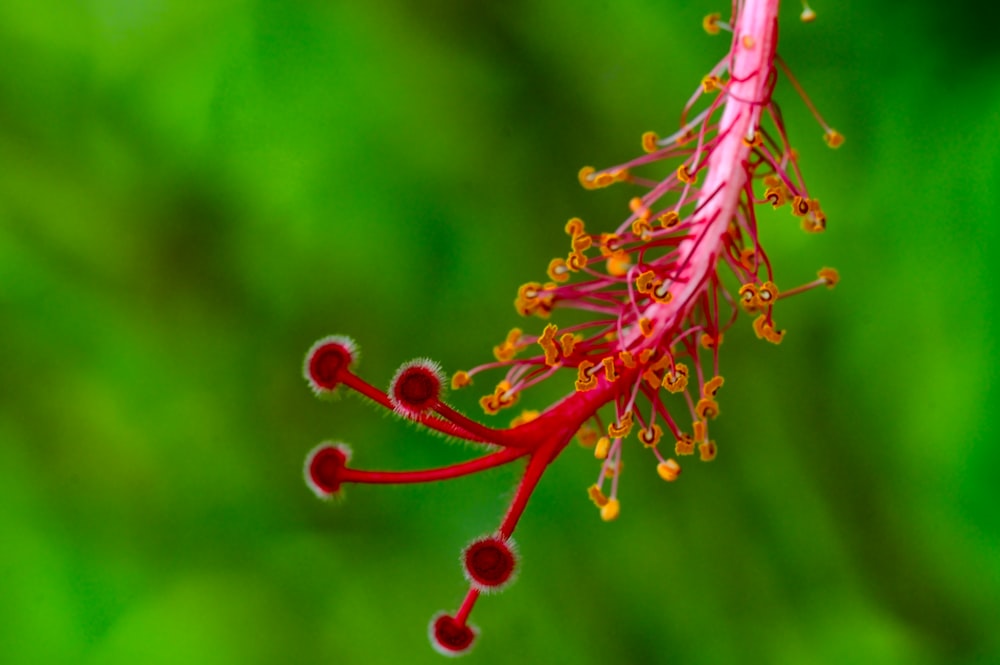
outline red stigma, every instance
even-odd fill
[[[404,415],[411,417],[427,412],[438,404],[441,396],[443,381],[440,367],[432,361],[421,359],[408,362],[400,367],[390,384],[389,397],[395,409]]]
[[[462,655],[470,649],[476,636],[476,629],[464,623],[459,623],[455,618],[444,613],[438,613],[432,620],[430,626],[430,639],[433,647],[440,653],[447,656],[457,656]]]
[[[466,548],[463,553],[463,561],[466,575],[472,585],[480,590],[485,592],[498,591],[504,588],[512,581],[517,563],[517,557],[512,547],[512,543],[493,536],[489,536],[475,541]]]
[[[343,380],[342,375],[356,358],[355,345],[351,339],[343,336],[331,336],[322,339],[315,343],[307,353],[304,371],[305,377],[314,391],[318,393],[333,391]]]
[[[343,473],[350,458],[350,449],[344,444],[322,443],[314,448],[307,456],[305,466],[305,479],[307,484],[317,496],[324,499],[329,498],[337,494],[343,481]]]

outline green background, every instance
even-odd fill
[[[577,214],[594,230],[612,230],[626,214],[627,186],[586,193],[575,180],[581,165],[613,165],[637,155],[642,131],[671,132],[684,101],[728,45],[701,32],[700,18],[724,2],[368,1],[3,0],[0,20],[0,662],[17,664],[440,663],[427,644],[426,625],[434,611],[455,608],[465,591],[457,556],[467,541],[494,528],[516,480],[516,468],[421,488],[352,487],[341,506],[317,502],[301,482],[302,457],[323,438],[348,441],[361,467],[409,468],[448,463],[471,455],[352,399],[314,400],[300,376],[303,351],[325,333],[351,334],[363,349],[362,375],[384,386],[400,362],[426,354],[452,372],[484,362],[511,325],[541,328],[512,311],[513,293],[568,247],[562,224]],[[780,50],[846,144],[834,152],[785,80],[776,91],[810,188],[829,216],[829,232],[810,237],[785,213],[764,218],[761,232],[781,286],[805,282],[824,264],[841,269],[842,285],[781,302],[778,321],[790,331],[779,348],[755,340],[745,315],[725,339],[718,461],[688,464],[678,484],[659,482],[650,459],[627,450],[620,520],[602,524],[584,492],[598,471],[593,456],[573,445],[548,472],[516,534],[524,560],[519,581],[501,596],[482,598],[472,618],[484,631],[469,662],[872,663],[1000,663],[1000,532],[996,364],[1000,87],[998,47],[973,3],[874,5],[818,2],[816,23],[800,24],[797,5],[783,6]],[[566,376],[521,401],[542,408],[572,386]],[[454,404],[475,414],[477,392],[455,394]]]

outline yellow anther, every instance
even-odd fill
[[[746,283],[739,289],[738,293],[741,304],[745,310],[751,313],[758,311],[762,306],[756,285],[752,283]]]
[[[613,357],[609,356],[602,359],[601,363],[604,369],[605,377],[608,382],[613,382],[617,381],[619,377],[616,371]]]
[[[831,289],[836,286],[840,279],[838,271],[833,268],[825,267],[818,271],[818,277],[826,282],[826,286]]]
[[[764,306],[772,305],[774,301],[778,298],[779,290],[773,282],[770,281],[766,281],[758,287],[757,296],[760,302]]]
[[[759,131],[755,131],[752,137],[743,137],[742,140],[743,145],[750,148],[755,148],[763,146],[763,140]]]
[[[622,168],[615,171],[611,174],[615,182],[632,182],[632,177],[630,171],[626,168]]]
[[[635,283],[637,289],[639,293],[646,294],[650,293],[656,280],[656,275],[654,271],[649,270],[642,273],[636,278]]]
[[[578,173],[578,178],[581,185],[587,190],[597,189],[597,185],[593,181],[592,177],[595,172],[594,167],[588,166],[584,166]]]
[[[607,458],[609,451],[611,442],[608,437],[601,437],[597,442],[595,446],[594,453],[595,458],[602,460]]]
[[[719,414],[719,405],[714,399],[706,398],[702,398],[697,403],[695,407],[695,412],[698,418],[703,420],[716,418]]]
[[[719,33],[720,29],[719,22],[721,18],[721,13],[711,13],[704,17],[702,24],[704,30],[711,35],[715,35]]]
[[[667,211],[658,216],[658,220],[661,226],[662,227],[667,229],[672,228],[678,224],[680,220],[679,214],[675,211]]]
[[[801,196],[795,195],[792,201],[791,211],[794,216],[803,216],[808,214],[811,210],[809,199]]]
[[[471,384],[472,380],[468,372],[459,370],[461,371],[456,371],[451,380],[451,387],[455,390],[465,387]]]
[[[596,387],[598,382],[597,377],[589,373],[590,368],[595,367],[594,363],[587,360],[582,360],[578,366],[578,377],[575,383],[576,391],[581,392],[588,391]]]
[[[657,446],[662,436],[662,428],[655,424],[650,427],[641,429],[638,435],[639,440],[645,447],[650,448]]]
[[[701,461],[709,462],[715,459],[717,452],[717,448],[714,441],[707,441],[699,445],[699,452]]]
[[[568,269],[574,272],[580,271],[582,269],[587,266],[587,258],[581,251],[574,251],[568,255],[566,263]]]
[[[572,354],[577,340],[576,336],[571,333],[564,333],[559,337],[560,350],[562,353],[563,357],[567,357]]]
[[[492,347],[494,355],[498,360],[503,362],[511,360],[521,348],[519,342],[522,336],[522,331],[518,328],[513,328],[508,334],[504,342],[497,346]]]
[[[493,393],[480,399],[479,403],[488,415],[494,415],[502,409],[510,407],[518,401],[519,397],[518,393],[511,393],[511,384],[507,381],[503,379],[496,387]]]
[[[647,338],[652,336],[654,332],[654,328],[653,324],[651,320],[647,318],[640,318],[639,323],[640,330],[643,335]]]
[[[627,412],[619,418],[617,422],[608,424],[608,436],[614,438],[625,438],[629,433],[633,425],[633,419],[632,412]]]
[[[590,235],[580,234],[572,238],[571,245],[573,251],[578,252],[582,252],[591,247],[593,243],[593,239]]]
[[[653,153],[659,150],[660,146],[658,145],[659,137],[654,131],[647,131],[642,136],[641,142],[643,150],[647,153]]]
[[[650,212],[647,206],[645,205],[640,197],[633,197],[629,202],[630,210],[641,219],[648,222],[650,218]]]
[[[809,233],[820,233],[826,230],[826,218],[825,214],[818,210],[802,217],[801,224],[802,229]]]
[[[719,332],[716,335],[712,335],[706,332],[701,335],[700,342],[702,347],[708,350],[715,350],[720,346],[723,341],[723,333]]]
[[[784,332],[775,330],[773,323],[769,321],[767,316],[762,314],[753,323],[754,331],[758,338],[764,339],[774,344],[779,344],[782,340]]]
[[[755,273],[757,268],[757,254],[755,249],[751,247],[741,249],[740,258],[740,263],[746,270],[752,273]]]
[[[601,519],[607,522],[615,520],[619,516],[620,508],[619,500],[615,498],[610,498],[606,504],[600,508],[600,513]]]
[[[696,180],[696,176],[690,172],[687,164],[682,164],[677,168],[676,173],[677,179],[681,182],[687,184],[693,184]]]
[[[521,414],[512,419],[509,427],[514,428],[537,419],[539,412],[535,410],[524,410]]]
[[[617,180],[614,174],[603,172],[593,176],[593,181],[596,187],[601,188],[606,187],[612,184]]]
[[[749,34],[744,34],[741,40],[742,44],[746,49],[751,50],[755,47],[756,41],[753,36]]]
[[[565,226],[565,231],[571,238],[575,238],[584,234],[585,232],[585,226],[583,221],[579,217],[574,217],[569,220]]]
[[[626,275],[632,264],[631,259],[627,252],[619,250],[614,252],[607,258],[606,265],[606,269],[609,275],[616,277],[622,277]]]
[[[814,21],[816,17],[816,14],[808,4],[803,0],[803,10],[800,15],[800,21],[807,23]]]
[[[690,434],[682,433],[675,443],[675,453],[679,455],[689,455],[694,453],[694,442]]]
[[[765,191],[764,196],[765,200],[771,204],[775,209],[783,205],[787,202],[787,194],[786,189],[783,184],[768,187]]]
[[[557,325],[549,324],[544,327],[542,335],[538,339],[538,343],[544,351],[546,365],[551,366],[555,366],[559,364],[559,350],[555,342],[555,338],[558,331]]]
[[[693,431],[692,440],[696,443],[700,443],[706,440],[707,430],[707,423],[701,420],[697,420],[692,423]]]
[[[678,363],[672,372],[667,372],[664,376],[663,383],[669,392],[674,393],[678,393],[686,389],[688,380],[688,369],[685,364]]]
[[[845,142],[845,137],[836,130],[831,128],[826,131],[823,138],[827,145],[831,148],[835,149],[840,147]]]
[[[653,300],[661,304],[666,304],[671,302],[673,296],[669,290],[669,286],[658,280],[654,284],[654,286],[650,294]]]
[[[724,377],[716,375],[704,384],[703,389],[703,395],[707,397],[715,397],[718,391],[724,383]]]
[[[566,260],[560,257],[556,257],[550,261],[547,271],[548,276],[554,281],[559,282],[566,282],[570,276],[570,270],[566,264]]]
[[[649,347],[642,350],[639,355],[639,361],[644,364],[648,362],[652,357],[655,353],[655,348]]]
[[[577,431],[577,438],[579,445],[589,448],[595,446],[599,437],[598,431],[594,427],[589,424],[585,424]]]
[[[634,220],[631,226],[633,234],[645,240],[649,240],[652,228],[648,220],[648,208],[645,216]]]
[[[619,251],[621,247],[621,240],[619,236],[613,233],[605,233],[600,236],[599,246],[602,256],[609,257]]]
[[[626,368],[630,369],[634,369],[637,365],[632,353],[626,350],[619,351],[619,357]]]
[[[672,458],[671,458],[657,465],[657,473],[664,481],[671,482],[675,481],[681,473],[681,466]]]
[[[608,499],[599,486],[595,484],[589,487],[587,491],[590,499],[598,508],[601,508],[608,503]]]
[[[703,92],[707,94],[720,90],[723,86],[721,79],[715,75],[706,75],[701,82]]]

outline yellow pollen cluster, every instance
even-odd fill
[[[657,473],[664,481],[671,482],[675,481],[681,473],[681,467],[674,459],[670,458],[665,461],[660,463],[657,467]]]
[[[658,279],[654,271],[649,270],[642,273],[636,278],[635,283],[636,288],[640,294],[648,295],[655,301],[662,304],[668,304],[672,299],[672,295],[669,291],[663,280]]]
[[[827,287],[832,289],[838,283],[840,278],[837,270],[833,268],[825,267],[818,271],[818,277],[826,282]]]
[[[718,332],[715,334],[703,333],[700,338],[700,343],[702,347],[708,350],[717,350],[723,340],[723,333]]]
[[[518,344],[522,336],[522,331],[518,328],[514,328],[508,334],[504,342],[499,345],[493,347],[493,352],[498,361],[504,362],[512,360],[523,346]]]
[[[719,405],[715,400],[707,397],[702,397],[697,403],[695,407],[695,412],[698,418],[703,420],[714,419],[719,415]]]
[[[662,428],[657,425],[652,425],[639,431],[638,438],[645,448],[651,448],[657,446],[663,435]]]
[[[675,211],[668,211],[661,214],[658,218],[659,223],[663,228],[668,229],[672,228],[678,224],[680,220],[679,214]]]
[[[663,378],[663,384],[670,393],[678,393],[686,389],[688,381],[689,372],[687,366],[682,363],[677,363],[674,370],[666,373]]]
[[[549,278],[556,282],[565,282],[569,280],[571,270],[568,265],[566,260],[560,257],[556,257],[550,261],[547,271]]]
[[[575,382],[576,391],[583,392],[591,390],[597,386],[598,379],[590,370],[595,367],[593,362],[586,360],[582,360],[577,367],[578,371],[578,377]]]
[[[559,328],[553,324],[549,324],[545,326],[542,334],[538,339],[538,343],[543,350],[545,358],[546,365],[551,366],[555,366],[559,364],[559,349],[555,341],[555,338]]]
[[[690,172],[687,164],[681,164],[676,171],[676,176],[679,181],[686,184],[694,184],[696,180],[696,176]]]
[[[521,414],[512,419],[509,427],[514,428],[537,419],[540,414],[537,410],[524,410]]]
[[[548,318],[553,308],[553,296],[552,292],[557,286],[553,283],[542,284],[537,282],[530,282],[521,286],[514,302],[516,310],[523,316],[528,316],[536,314],[542,318]]]
[[[763,146],[763,140],[761,136],[760,132],[755,130],[753,136],[749,138],[744,136],[742,140],[743,145],[750,148],[755,148]]]
[[[595,484],[588,488],[588,495],[592,502],[599,508],[601,508],[607,504],[609,500],[607,496],[603,492],[599,486]]]
[[[451,382],[452,389],[456,390],[470,385],[472,381],[467,371],[459,370],[453,376]]]
[[[840,147],[845,142],[845,137],[835,129],[829,128],[824,134],[824,140],[829,147],[835,149]]]
[[[641,138],[641,142],[644,152],[649,153],[653,153],[661,149],[658,143],[659,137],[654,131],[648,131],[643,134]]]
[[[491,395],[487,395],[478,400],[487,415],[495,415],[502,409],[510,407],[518,401],[519,394],[510,392],[512,387],[508,381],[504,380],[499,383]]]
[[[632,412],[630,411],[621,416],[616,423],[612,423],[608,425],[608,435],[612,438],[625,438],[630,432],[633,425],[633,419]]]
[[[598,459],[603,460],[607,458],[610,448],[611,440],[607,437],[600,437],[595,445],[594,454],[595,458]]]
[[[705,16],[702,23],[703,29],[710,35],[717,35],[720,31],[719,22],[721,18],[721,13],[712,13]]]
[[[611,185],[617,182],[625,182],[631,180],[631,175],[627,169],[619,169],[610,173],[605,171],[598,172],[591,166],[586,166],[581,168],[578,174],[578,178],[581,185],[586,189],[590,190],[603,188]]]
[[[775,329],[773,323],[767,315],[762,314],[754,320],[753,325],[754,332],[758,338],[764,339],[774,344],[778,344],[783,340],[784,331],[779,331]]]
[[[703,396],[714,398],[724,383],[723,377],[717,375],[705,383],[703,387]]]
[[[703,93],[709,94],[717,91],[723,88],[724,84],[718,76],[714,75],[706,75],[701,82]]]

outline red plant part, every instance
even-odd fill
[[[513,580],[516,574],[517,556],[513,541],[495,536],[487,536],[474,541],[463,551],[462,559],[466,577],[473,588],[485,593],[498,592],[506,588]]]
[[[823,232],[827,220],[817,200],[808,194],[779,112],[770,95],[781,69],[823,126],[827,144],[837,148],[844,138],[823,121],[776,53],[778,0],[736,0],[728,24],[713,13],[702,24],[708,33],[732,32],[730,52],[705,76],[683,110],[679,130],[663,138],[650,131],[642,136],[643,155],[607,169],[583,168],[578,178],[588,190],[622,183],[638,191],[629,199],[627,217],[610,232],[589,233],[583,220],[573,218],[564,226],[570,241],[569,253],[550,261],[547,282],[528,282],[519,288],[514,306],[521,315],[547,318],[559,308],[586,312],[586,321],[562,328],[551,322],[536,336],[515,328],[493,349],[495,360],[452,375],[451,388],[467,388],[480,373],[501,369],[505,375],[479,402],[489,416],[511,407],[533,386],[564,376],[568,394],[541,412],[524,411],[506,427],[487,427],[456,411],[443,400],[443,375],[437,363],[420,359],[401,366],[384,393],[353,372],[358,350],[348,337],[334,336],[319,340],[308,352],[303,373],[312,390],[322,395],[341,385],[429,430],[489,448],[483,456],[447,466],[413,471],[376,471],[351,468],[349,450],[341,444],[324,444],[311,451],[306,464],[306,482],[322,498],[334,497],[345,483],[393,484],[430,482],[455,478],[518,461],[524,464],[523,474],[496,532],[468,546],[461,556],[470,587],[456,614],[436,614],[430,625],[430,641],[439,652],[456,656],[468,650],[478,633],[466,622],[480,594],[504,588],[515,576],[518,560],[510,538],[545,470],[576,436],[601,461],[597,479],[586,491],[606,522],[620,516],[618,485],[627,439],[635,432],[639,451],[652,456],[658,476],[674,482],[682,471],[677,459],[697,453],[702,461],[715,459],[719,447],[709,435],[710,423],[721,414],[719,395],[723,382],[719,352],[741,309],[756,317],[751,325],[757,337],[778,345],[786,332],[777,327],[773,311],[781,300],[820,286],[833,287],[839,278],[835,270],[823,267],[815,279],[795,288],[779,290],[770,259],[762,244],[755,211],[759,206],[788,207],[807,233]],[[597,411],[607,405],[611,416],[605,423]],[[807,7],[802,19],[811,21],[816,15]]]

